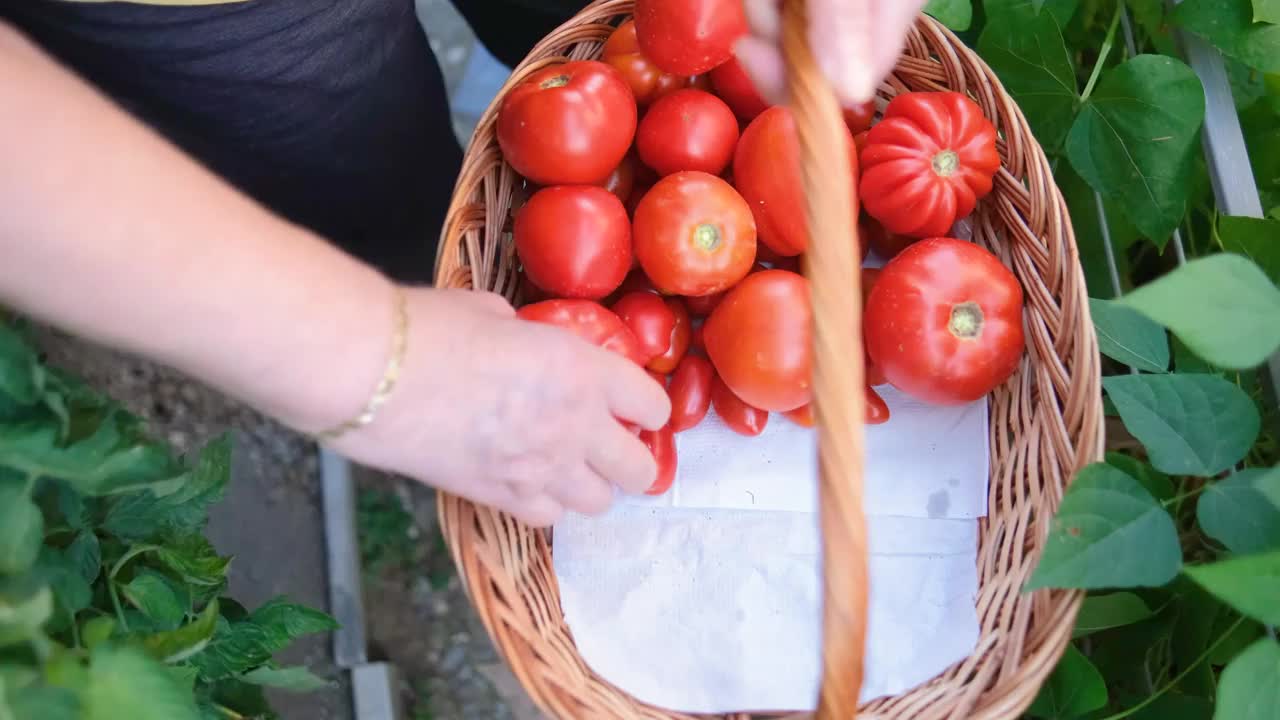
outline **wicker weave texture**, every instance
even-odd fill
[[[973,654],[930,681],[906,693],[864,704],[858,717],[940,720],[1015,718],[1028,706],[1068,643],[1082,594],[1065,591],[1021,592],[1042,550],[1052,516],[1074,471],[1102,457],[1104,430],[1097,345],[1088,312],[1086,289],[1066,206],[1053,181],[1050,166],[1016,105],[984,62],[941,25],[923,15],[911,32],[895,72],[880,86],[879,107],[903,91],[955,90],[972,96],[1001,133],[998,148],[1003,162],[991,194],[981,201],[972,218],[974,240],[996,254],[1019,278],[1025,293],[1026,353],[1018,372],[991,395],[989,513],[980,523],[977,612],[982,632]],[[440,496],[441,526],[468,594],[501,654],[534,701],[553,717],[568,719],[671,719],[696,717],[644,705],[596,675],[579,656],[561,611],[548,534],[524,526],[508,516],[457,497]],[[496,143],[497,101],[480,120],[467,153],[443,232],[436,275],[437,286],[489,289],[520,303],[521,291],[511,234],[511,210],[524,199],[523,181],[503,161]],[[615,25],[632,11],[633,0],[599,0],[542,41],[515,71],[498,96],[536,70],[561,60],[594,58]],[[720,715],[728,720],[746,720],[752,713]]]

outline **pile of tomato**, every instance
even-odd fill
[[[521,266],[536,301],[519,309],[523,319],[557,325],[642,364],[668,390],[674,408],[668,426],[640,433],[661,467],[651,495],[668,491],[676,474],[675,434],[697,425],[712,408],[728,427],[743,435],[759,435],[773,413],[811,427],[811,297],[799,264],[808,242],[794,120],[788,107],[766,103],[731,53],[734,42],[747,31],[740,0],[637,0],[635,15],[610,35],[599,59],[548,65],[508,91],[497,118],[497,139],[507,162],[527,180],[530,196],[515,212],[513,235]],[[957,405],[981,398],[1013,373],[1023,355],[1022,290],[1012,273],[990,251],[947,235],[991,189],[1000,165],[994,128],[971,99],[955,92],[918,92],[896,95],[876,123],[873,103],[844,111],[849,133],[845,149],[858,182],[848,205],[858,222],[863,259],[873,247],[885,267],[863,269],[867,424],[886,423],[890,411],[873,386],[887,383],[924,402]]]

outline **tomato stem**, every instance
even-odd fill
[[[541,82],[539,86],[543,89],[549,89],[562,87],[568,84],[570,78],[566,75],[558,75]]]
[[[700,224],[694,228],[692,239],[694,244],[698,249],[709,252],[713,251],[719,247],[721,243],[722,235],[718,227],[713,224]]]
[[[964,302],[953,306],[948,325],[949,331],[956,337],[962,339],[974,339],[981,335],[984,320],[984,316],[980,306],[973,302]]]
[[[959,168],[959,156],[954,150],[946,149],[935,154],[932,160],[932,167],[935,173],[942,177],[948,177],[954,174]]]

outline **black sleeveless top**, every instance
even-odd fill
[[[57,0],[0,0],[0,14],[57,58],[201,162],[270,209],[318,233],[398,279],[413,282],[429,282],[440,226],[462,158],[452,131],[444,83],[410,0],[251,0],[242,3],[189,6],[64,2]],[[529,0],[460,0],[462,6],[479,28],[495,31],[487,43],[504,62],[516,63],[533,43],[582,3],[568,1],[549,10],[528,6]],[[524,23],[512,23],[512,13],[523,14]]]

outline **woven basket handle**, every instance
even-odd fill
[[[809,232],[804,271],[809,280],[813,315],[813,406],[818,434],[820,519],[823,556],[823,674],[817,716],[821,720],[848,720],[855,716],[862,679],[868,607],[868,549],[862,499],[864,401],[864,375],[861,320],[861,299],[856,206],[850,207],[855,179],[848,158],[849,135],[836,95],[817,66],[808,45],[805,0],[786,0],[783,7],[782,49],[788,74],[791,107],[799,139],[801,171]]]

